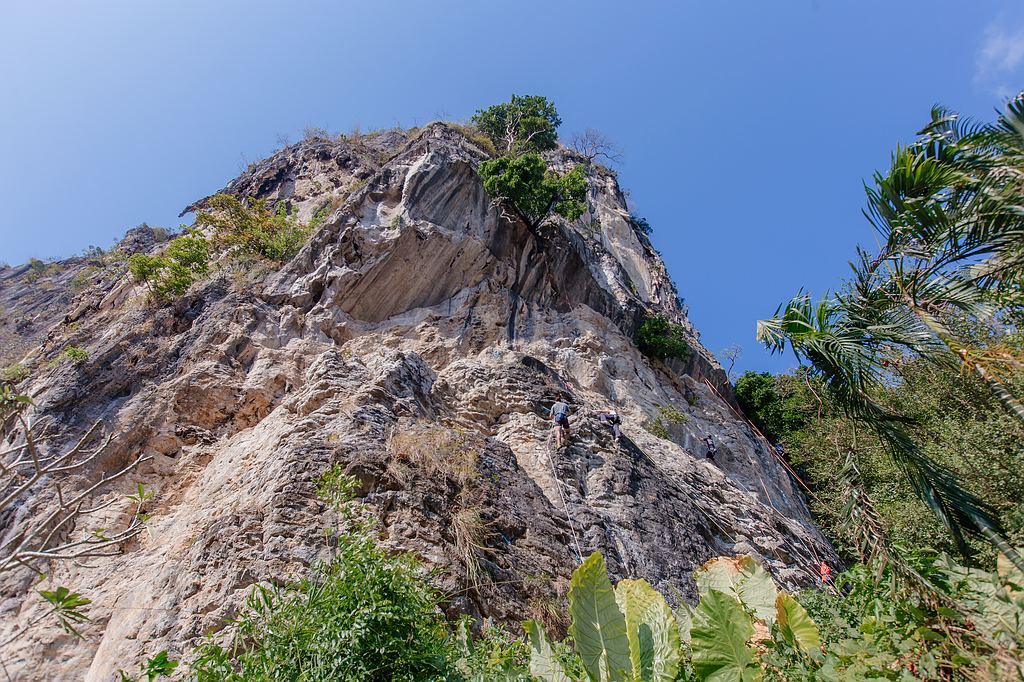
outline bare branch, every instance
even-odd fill
[[[92,502],[92,497],[104,487],[127,474],[152,457],[140,455],[116,472],[102,474],[100,478],[69,495],[67,488],[67,474],[82,470],[106,452],[115,435],[111,433],[92,449],[85,448],[101,427],[101,421],[95,422],[71,449],[50,455],[40,450],[34,431],[36,426],[31,417],[20,411],[15,414],[15,423],[21,427],[21,443],[5,450],[2,457],[14,456],[14,460],[4,463],[2,484],[10,491],[0,501],[0,512],[17,504],[21,497],[38,484],[39,490],[34,493],[36,500],[51,496],[49,510],[32,516],[12,532],[0,546],[0,572],[20,564],[39,571],[31,565],[34,561],[73,560],[84,557],[112,556],[111,548],[139,534],[144,527],[142,511],[144,500],[139,500],[132,511],[127,527],[113,534],[96,531],[79,539],[60,539],[84,519],[111,506],[121,498],[116,496],[104,501]],[[31,470],[19,475],[18,469],[31,465]]]
[[[593,128],[588,128],[584,131],[573,135],[570,145],[573,150],[587,160],[588,164],[602,158],[610,164],[620,164],[624,153],[608,136]]]

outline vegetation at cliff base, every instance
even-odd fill
[[[201,648],[193,671],[198,682],[293,679],[350,681],[383,680],[410,681],[440,679],[449,665],[448,631],[438,605],[440,595],[423,580],[421,566],[408,554],[392,554],[376,546],[371,536],[359,534],[339,535],[333,560],[297,584],[284,587],[259,586],[251,595],[237,621],[235,642],[225,647],[211,642]]]

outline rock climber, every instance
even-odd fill
[[[559,398],[552,406],[550,410],[551,419],[555,426],[556,449],[562,448],[563,444],[567,444],[570,436],[569,406]]]
[[[616,410],[612,407],[608,407],[598,412],[598,417],[602,424],[608,426],[612,429],[616,442],[621,438],[620,428],[621,420]]]
[[[708,460],[715,462],[714,456],[717,451],[717,446],[714,441],[713,436],[710,434],[705,437],[704,441],[707,449],[707,453],[706,455]]]
[[[826,562],[823,560],[819,563],[820,578],[822,586],[833,586],[832,571]]]

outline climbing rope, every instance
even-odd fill
[[[551,437],[549,436],[547,443],[546,451],[552,470],[553,476],[559,496],[561,500],[564,512],[568,521],[574,544],[578,561],[581,565],[583,561],[582,552],[577,533],[576,534],[575,524],[562,488],[566,484],[562,482],[558,475],[551,446]]]

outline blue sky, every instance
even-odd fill
[[[93,244],[108,246],[135,223],[175,226],[182,206],[221,187],[247,164],[273,151],[281,134],[297,140],[307,124],[338,131],[419,124],[439,117],[460,119],[513,93],[546,95],[555,101],[564,121],[563,134],[594,126],[626,150],[619,177],[655,231],[654,238],[711,351],[736,343],[745,349],[737,368],[782,370],[792,358],[771,358],[753,341],[754,323],[803,286],[817,292],[840,284],[856,243],[871,245],[874,238],[862,216],[862,181],[885,163],[895,143],[910,140],[937,101],[974,116],[989,116],[999,101],[1024,86],[1024,4],[1013,0],[955,3],[943,0],[722,2],[688,0],[676,2],[332,2],[56,2],[9,3],[0,30],[3,104],[0,108],[0,260],[15,264],[33,257],[65,257]]]

